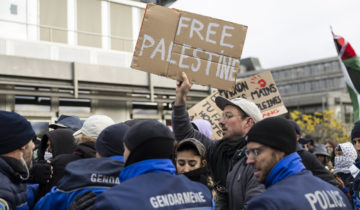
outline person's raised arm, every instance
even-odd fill
[[[202,142],[207,150],[212,146],[215,142],[193,128],[188,113],[186,109],[186,97],[192,86],[184,72],[182,72],[182,77],[183,81],[177,81],[176,93],[176,97],[173,108],[172,119],[172,125],[175,136],[178,141],[188,138],[194,138]]]
[[[182,72],[182,77],[183,81],[177,81],[176,92],[176,96],[174,105],[185,105],[186,103],[186,97],[188,93],[189,92],[192,85],[189,81],[185,72]]]

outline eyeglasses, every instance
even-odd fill
[[[255,148],[249,149],[248,148],[245,152],[246,157],[249,157],[251,153],[254,157],[255,157],[259,155],[265,146],[260,146]]]
[[[222,119],[226,120],[226,121],[234,117],[239,116],[241,115],[235,115],[229,112],[224,113],[222,115]]]

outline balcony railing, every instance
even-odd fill
[[[36,27],[37,31],[36,34],[37,40],[55,42],[68,44],[72,45],[85,46],[95,47],[107,49],[132,52],[134,50],[135,40],[131,38],[114,35],[106,35],[99,33],[92,32],[79,30],[72,30],[65,28],[47,25],[34,24],[26,22],[16,21],[12,20],[0,19],[0,22],[7,23],[22,25],[25,27],[27,40],[29,39],[30,27]],[[70,40],[76,40],[75,42],[71,42]],[[95,40],[97,41],[90,41]]]

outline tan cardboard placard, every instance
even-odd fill
[[[183,11],[176,10],[152,4],[148,4],[144,15],[143,22],[137,42],[131,66],[132,68],[175,79],[181,80],[181,72],[185,72],[192,83],[203,85],[209,85],[216,88],[224,90],[232,90],[235,84],[247,30],[247,26],[233,23],[209,17]]]
[[[242,80],[237,82],[235,86],[233,91],[227,91],[221,90],[217,91],[204,99],[200,102],[188,110],[191,120],[199,119],[203,119],[207,120],[212,124],[213,128],[213,139],[221,139],[222,136],[221,131],[219,124],[222,112],[215,104],[215,99],[218,95],[230,99],[239,97],[244,98],[254,102],[259,108],[262,114],[263,119],[264,118],[273,116],[277,116],[288,112],[284,105],[270,71],[267,71]]]

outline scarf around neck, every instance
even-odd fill
[[[298,173],[305,169],[305,166],[303,165],[301,157],[299,156],[297,152],[295,152],[288,155],[279,161],[272,169],[266,179],[264,185],[265,183],[266,188],[267,188],[288,177]]]
[[[226,178],[228,173],[230,162],[235,152],[245,146],[247,142],[246,142],[245,138],[242,138],[238,140],[220,140],[220,141],[209,158],[209,163],[213,178],[216,185],[226,186]]]
[[[202,167],[188,172],[182,174],[184,175],[190,179],[190,180],[202,183],[203,184],[206,186],[208,185],[208,174],[207,169],[206,167]]]

